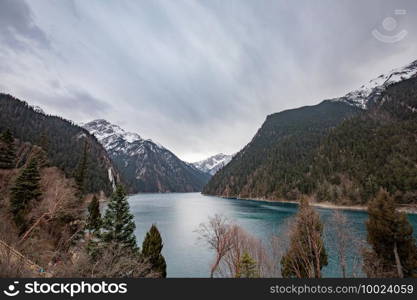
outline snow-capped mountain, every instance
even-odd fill
[[[233,156],[221,153],[216,155],[215,155],[208,158],[204,160],[192,163],[196,168],[206,173],[213,175],[231,161],[231,160]]]
[[[81,125],[97,138],[106,149],[108,151],[123,151],[128,154],[134,154],[130,151],[135,142],[143,142],[144,140],[137,133],[127,132],[119,126],[102,119],[98,119]],[[152,143],[152,140],[147,140]]]
[[[123,180],[128,186],[131,193],[142,192],[192,192],[201,191],[202,188],[209,179],[209,175],[202,172],[193,166],[181,160],[174,154],[163,146],[148,139],[144,139],[139,135],[135,133],[127,132],[119,126],[102,119],[98,119],[82,125],[92,134],[93,134],[106,149],[117,166],[121,174]]]
[[[417,76],[417,60],[403,67],[397,68],[392,70],[386,74],[383,74],[363,85],[358,89],[349,93],[342,97],[334,99],[334,101],[342,101],[361,108],[366,110],[370,101],[380,98],[378,96],[389,86],[395,83]]]

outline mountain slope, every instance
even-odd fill
[[[413,101],[417,98],[415,91],[415,78],[417,70],[417,63],[415,62],[405,67],[398,69],[371,81],[370,88],[363,86],[358,90],[340,98],[324,101],[318,105],[290,110],[268,116],[265,122],[250,143],[236,155],[230,163],[213,176],[202,193],[242,198],[297,199],[301,193],[311,195],[318,200],[326,200],[344,204],[363,203],[381,186],[401,196],[408,192],[408,198],[412,198],[415,190],[414,183],[416,159],[410,151],[414,151],[416,140],[414,131],[416,122],[413,118],[417,107]],[[368,182],[372,187],[365,193],[364,182]]]
[[[88,131],[76,125],[69,121],[59,117],[46,115],[43,111],[38,108],[33,108],[26,103],[6,94],[0,94],[0,133],[6,129],[10,129],[14,137],[23,142],[28,142],[34,145],[40,145],[46,152],[50,164],[63,170],[68,177],[72,177],[82,156],[85,143],[86,140],[88,144],[88,153],[87,172],[85,182],[85,188],[87,192],[100,192],[102,190],[108,194],[112,191],[113,182],[118,175],[107,153],[103,147],[94,136],[90,135]]]
[[[105,120],[95,120],[82,125],[101,142],[108,152],[112,159],[118,167],[123,181],[127,184],[131,193],[144,192],[194,192],[201,191],[202,187],[206,184],[210,176],[202,172],[190,164],[184,162],[167,149],[151,140],[142,139],[138,134],[126,132],[118,126],[110,123]]]
[[[232,155],[228,155],[221,153],[218,154],[210,157],[204,160],[192,163],[196,168],[203,172],[213,175],[230,162],[233,156]]]
[[[238,153],[230,163],[214,175],[202,192],[209,194],[215,194],[230,197],[257,198],[262,197],[273,198],[286,197],[291,198],[290,193],[294,190],[299,190],[307,194],[312,188],[304,178],[306,169],[312,162],[314,151],[331,128],[337,125],[345,119],[361,111],[361,109],[341,102],[326,101],[316,106],[308,106],[275,114],[269,115],[264,123],[250,143]]]
[[[382,187],[395,196],[397,202],[402,204],[417,203],[417,78],[412,78],[390,86],[383,91],[379,100],[374,103],[370,103],[366,112],[343,123],[332,131],[322,144],[316,155],[312,170],[312,175],[316,183],[316,196],[319,201],[331,201],[340,204],[364,204]]]

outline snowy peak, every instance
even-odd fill
[[[159,144],[149,139],[143,139],[138,134],[127,132],[119,126],[102,119],[98,119],[82,125],[87,130],[96,137],[105,148],[120,171],[121,176],[123,180],[129,188],[129,193],[146,192],[194,192],[201,191],[203,187],[207,182],[210,176],[202,172],[193,166],[186,163],[181,160],[173,153]]]
[[[119,126],[111,123],[103,119],[98,119],[82,125],[86,129],[98,139],[108,151],[111,149],[115,142],[124,141],[122,142],[132,143],[138,141],[142,141],[142,139],[139,135],[135,133],[127,132]]]
[[[335,101],[342,101],[352,105],[357,106],[363,109],[367,108],[369,100],[373,98],[374,95],[380,95],[382,91],[392,84],[397,83],[410,78],[417,76],[417,60],[404,67],[398,68],[392,70],[386,74],[383,74],[363,85],[358,89],[347,94],[343,97],[335,99]]]
[[[213,175],[222,168],[230,162],[233,156],[221,153],[216,155],[215,155],[208,158],[204,160],[198,162],[192,163],[197,169],[206,173]]]

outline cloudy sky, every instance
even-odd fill
[[[41,106],[46,112],[60,115],[80,123],[99,118],[104,118],[142,136],[159,142],[187,161],[198,160],[220,152],[233,154],[249,142],[268,114],[291,108],[318,103],[322,100],[342,95],[384,72],[417,59],[417,1],[356,1],[312,0],[308,1],[250,0],[206,0],[194,1],[170,0],[116,1],[0,0],[0,91],[10,93],[33,104]],[[372,35],[373,29],[391,38],[401,34],[402,39],[394,43],[383,43]],[[406,10],[401,14],[396,13],[396,9]]]

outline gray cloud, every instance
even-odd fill
[[[42,106],[46,110],[79,121],[102,117],[158,141],[186,160],[196,160],[218,152],[232,153],[237,151],[251,139],[267,115],[285,109],[316,103],[324,99],[342,95],[383,72],[416,59],[417,2],[413,1],[334,1],[330,0],[308,1],[237,0],[225,1],[59,1],[54,2],[39,0],[30,2],[16,1],[0,2],[0,21],[3,28],[14,28],[0,30],[0,39],[9,41],[0,47],[0,73],[2,85],[9,92]],[[399,30],[405,28],[409,33],[405,39],[395,44],[383,44],[370,34],[373,29],[383,30],[381,24],[385,17],[392,16],[396,8],[407,9],[407,16],[396,16]],[[22,36],[34,43],[26,43],[26,52],[13,41],[22,41]]]
[[[61,94],[56,95],[44,94],[39,95],[37,98],[42,99],[40,104],[49,108],[49,113],[52,109],[53,113],[58,115],[62,114],[66,115],[71,114],[75,120],[80,119],[100,118],[104,114],[108,113],[111,109],[111,106],[107,103],[100,100],[89,94],[87,91],[79,90],[76,88],[68,89],[68,93],[63,95]],[[63,105],[64,102],[67,105]]]
[[[32,14],[30,9],[27,5],[25,1],[3,0],[0,3],[0,40],[3,45],[7,45],[14,49],[16,48],[21,50],[27,47],[27,40],[37,43],[40,46],[48,46],[49,42],[45,34],[34,22]]]

